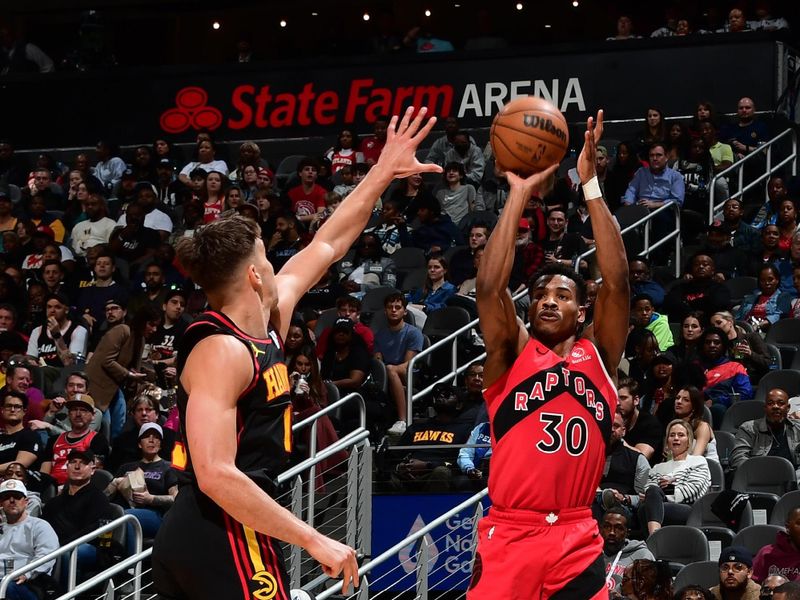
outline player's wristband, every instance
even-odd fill
[[[588,200],[591,199],[602,198],[602,193],[596,176],[595,176],[586,183],[582,185],[584,195],[584,199]]]

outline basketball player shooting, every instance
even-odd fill
[[[477,277],[477,306],[487,354],[484,370],[485,397],[491,422],[493,455],[488,491],[493,503],[488,515],[479,522],[477,551],[468,598],[472,600],[494,598],[607,599],[601,553],[603,543],[589,509],[604,467],[605,450],[617,401],[615,385],[610,374],[615,374],[625,345],[629,315],[629,292],[626,256],[619,229],[601,196],[595,169],[596,145],[603,133],[603,113],[599,110],[596,121],[589,117],[577,166],[594,229],[598,263],[604,280],[595,303],[594,340],[578,335],[585,316],[585,283],[580,275],[564,265],[547,265],[530,280],[530,334],[516,315],[514,303],[507,287],[514,258],[515,237],[525,204],[534,191],[543,187],[557,166],[524,179],[509,172],[510,193],[504,211],[487,244]]]
[[[258,224],[239,215],[212,222],[178,245],[178,255],[194,281],[204,288],[211,308],[188,327],[178,353],[179,384],[178,407],[186,443],[177,445],[172,464],[181,471],[184,484],[158,532],[153,555],[154,580],[161,600],[290,599],[289,582],[277,539],[303,547],[330,577],[343,576],[342,592],[359,583],[355,550],[317,532],[273,500],[275,479],[287,466],[292,448],[290,386],[282,349],[296,303],[335,261],[343,257],[366,225],[378,198],[394,178],[425,172],[441,172],[441,166],[419,164],[414,154],[435,123],[435,117],[422,124],[427,110],[409,108],[399,123],[395,115],[389,125],[386,144],[376,165],[326,222],[306,248],[290,259],[276,276],[267,259]]]

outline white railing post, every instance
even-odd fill
[[[429,553],[429,543],[424,536],[420,541],[420,546],[417,554],[416,577],[416,599],[427,600],[428,596]]]

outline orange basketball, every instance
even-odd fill
[[[521,176],[528,176],[560,162],[566,154],[569,138],[567,123],[561,112],[551,103],[539,97],[530,96],[515,99],[506,104],[494,118],[490,132],[490,142],[497,164],[502,170],[511,171]]]

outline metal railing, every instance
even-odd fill
[[[680,233],[680,207],[675,201],[668,201],[644,217],[622,229],[620,233],[623,237],[629,233],[635,233],[637,229],[644,227],[643,246],[641,254],[646,256],[654,250],[674,239],[675,249],[675,256],[674,265],[676,278],[680,277],[681,262],[680,257],[681,248]],[[674,212],[675,220],[675,229],[655,242],[651,243],[653,221],[656,216],[669,211]],[[595,254],[596,246],[591,248],[576,258],[573,267],[578,270],[581,261]],[[602,276],[596,280],[602,282]]]
[[[131,559],[142,553],[142,544],[143,540],[142,529],[138,519],[131,515],[124,515],[73,541],[66,544],[49,554],[24,565],[5,575],[0,583],[0,598],[5,598],[10,583],[19,577],[44,564],[57,560],[69,553],[68,571],[67,578],[68,592],[59,598],[66,600],[86,591],[124,570],[133,567],[135,571],[135,589],[133,593],[134,600],[140,600],[140,584],[141,560],[132,561]],[[133,526],[135,555],[109,569],[105,570],[86,581],[76,586],[77,574],[77,552],[72,552],[81,545],[91,542],[120,527],[126,527],[129,523]]]
[[[738,185],[735,193],[729,193],[729,197],[742,197],[745,193],[767,180],[774,173],[791,163],[791,175],[797,175],[798,142],[797,135],[794,129],[787,129],[762,145],[756,150],[714,176],[709,185],[709,202],[708,223],[713,222],[715,216],[722,207],[727,198],[718,204],[716,202],[717,193],[716,192],[717,182],[724,178],[729,181],[732,174],[736,174]],[[766,160],[765,172],[748,183],[744,185],[744,167],[749,164],[756,165],[762,160]],[[789,155],[773,165],[773,151],[779,143],[788,139],[791,141],[791,151]]]

